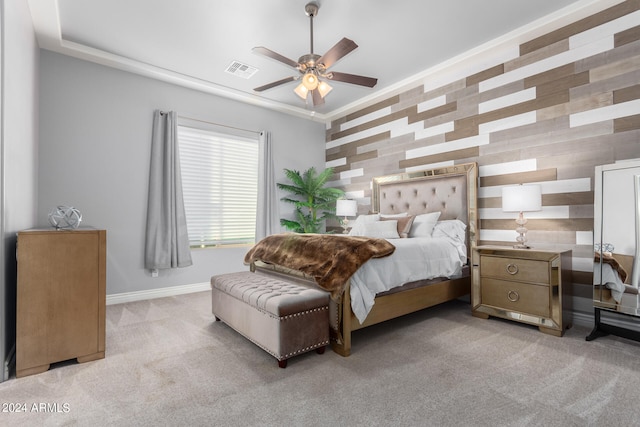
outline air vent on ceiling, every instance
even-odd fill
[[[254,75],[258,70],[257,68],[241,63],[237,61],[233,61],[227,68],[225,71],[236,76],[248,79]]]

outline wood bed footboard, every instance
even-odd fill
[[[460,278],[445,280],[400,292],[391,293],[386,295],[380,295],[375,298],[375,303],[362,325],[351,309],[349,282],[347,285],[341,299],[337,301],[331,300],[331,311],[337,318],[331,320],[331,344],[333,351],[345,357],[351,354],[351,332],[379,323],[465,296],[470,293],[470,276]]]

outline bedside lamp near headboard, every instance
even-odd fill
[[[343,234],[348,234],[348,225],[349,221],[347,217],[353,217],[357,215],[357,200],[338,199],[336,202],[336,216],[344,218],[340,220],[340,223],[343,228]]]

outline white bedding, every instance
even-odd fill
[[[387,257],[371,259],[358,269],[351,278],[350,293],[352,309],[359,321],[363,323],[374,304],[375,295],[406,283],[418,280],[430,279],[438,277],[455,277],[461,275],[462,267],[467,263],[466,246],[456,239],[448,237],[415,237],[417,238],[388,239],[396,248],[393,254]]]

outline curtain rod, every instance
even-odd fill
[[[236,127],[217,123],[203,120],[184,116],[180,115],[178,115],[178,117],[184,119],[213,125],[232,129],[241,131],[254,133],[259,134],[263,133],[261,132],[263,131],[257,131],[246,129]],[[166,112],[160,110],[160,114],[166,114]]]

